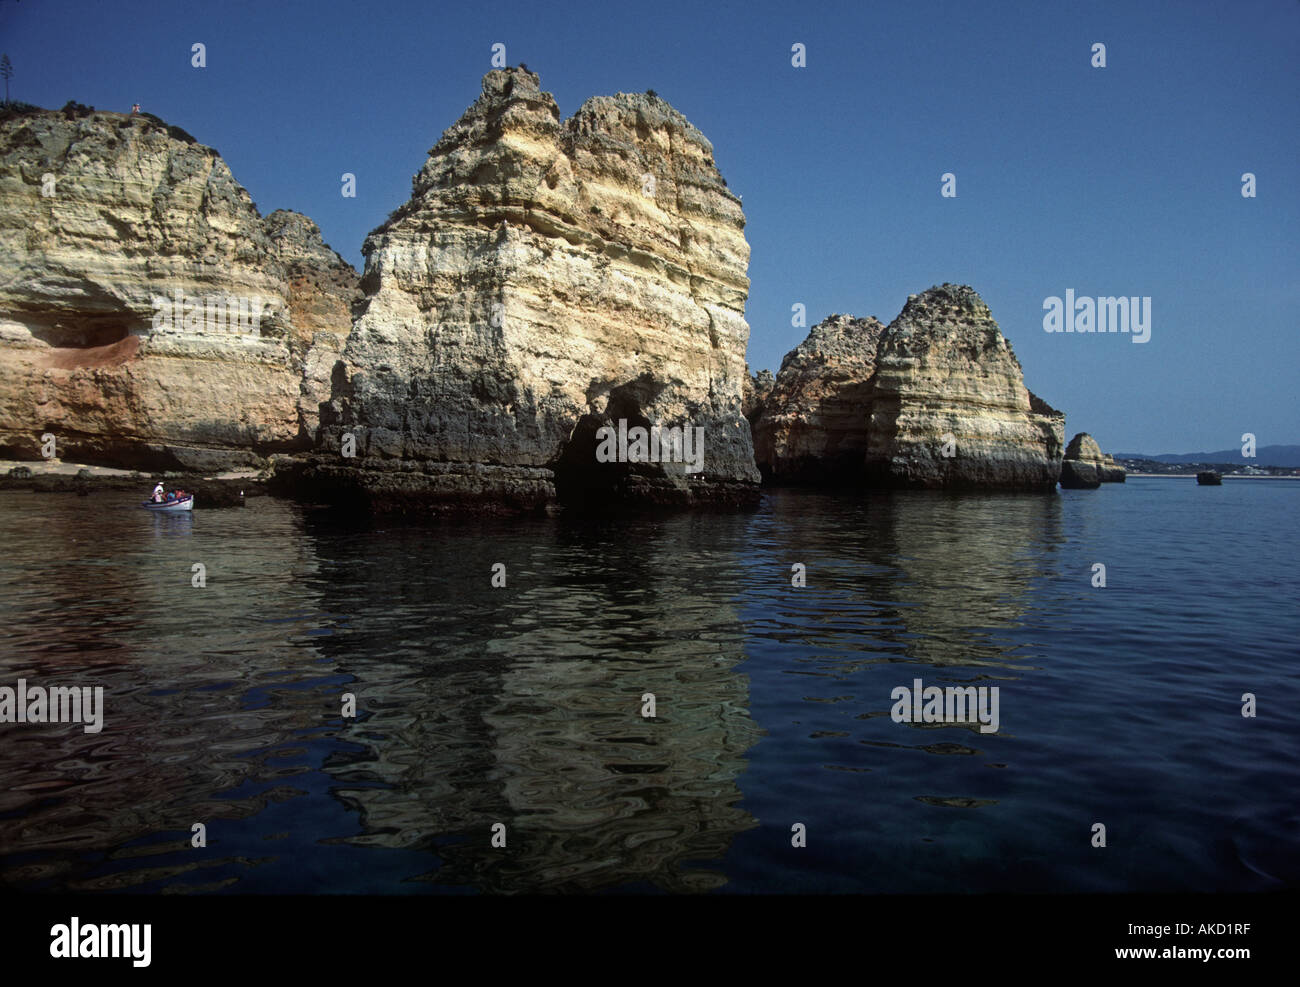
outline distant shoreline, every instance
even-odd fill
[[[1280,480],[1289,481],[1300,480],[1300,476],[1239,475],[1220,473],[1223,480]],[[1163,473],[1141,473],[1129,471],[1127,477],[1157,478],[1180,479],[1196,479],[1196,473],[1171,474]]]

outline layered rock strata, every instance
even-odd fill
[[[379,509],[516,511],[570,504],[744,504],[758,497],[750,427],[743,413],[748,249],[739,199],[726,188],[707,139],[669,104],[649,94],[590,98],[566,121],[533,72],[514,68],[487,73],[480,97],[441,138],[413,182],[413,197],[366,239],[363,292],[315,455],[278,472],[286,488],[323,501],[357,500]],[[703,459],[697,472],[683,462],[600,462],[600,428],[636,426],[702,430]]]
[[[298,406],[301,431],[307,440],[314,442],[319,422],[320,406],[332,398],[332,373],[340,359],[352,322],[351,306],[359,297],[359,278],[355,269],[324,243],[319,226],[306,216],[289,210],[277,210],[266,216],[265,225],[273,254],[282,264],[288,289],[288,302],[295,354],[302,353]]]
[[[57,456],[108,465],[211,470],[263,463],[265,455],[311,444],[317,405],[328,396],[328,371],[311,365],[312,335],[324,332],[331,366],[351,323],[346,310],[357,281],[355,271],[321,242],[318,228],[304,217],[281,211],[264,220],[217,152],[153,118],[70,106],[63,111],[13,112],[0,121],[0,366],[0,456],[38,458],[44,434],[55,435]]]
[[[1091,489],[1107,482],[1125,482],[1126,474],[1124,468],[1115,464],[1112,456],[1102,453],[1098,444],[1089,433],[1083,432],[1074,436],[1065,451],[1060,478],[1062,488],[1081,489]]]
[[[1064,442],[1064,416],[1027,390],[1020,364],[984,302],[971,287],[946,284],[910,297],[901,314],[886,328],[874,319],[834,316],[814,328],[805,342],[787,355],[754,432],[758,464],[766,476],[777,482],[846,482],[895,487],[1051,490],[1058,480]]]

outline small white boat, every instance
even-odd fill
[[[146,509],[157,512],[169,512],[188,511],[192,510],[194,503],[194,496],[190,494],[179,500],[165,500],[160,502],[146,501],[140,505]]]

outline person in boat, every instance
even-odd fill
[[[152,494],[152,500],[156,503],[162,502],[164,498],[164,489],[162,481],[160,480],[155,487]]]

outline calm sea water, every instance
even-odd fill
[[[160,518],[136,509],[133,495],[0,495],[0,684],[103,686],[105,728],[91,735],[76,724],[0,724],[0,881],[24,890],[240,893],[353,892],[713,891],[720,892],[1249,891],[1300,886],[1300,646],[1295,550],[1300,483],[1248,481],[1201,489],[1188,480],[1131,479],[1126,485],[1047,496],[770,493],[753,515],[360,525],[263,497],[242,508]],[[920,677],[926,685],[998,686],[1001,728],[893,722],[891,691]],[[807,566],[807,587],[791,587],[791,564]],[[1257,696],[1258,717],[1240,715],[1245,692]],[[190,846],[193,824],[206,826],[207,848]],[[341,717],[343,694],[356,696],[357,718]],[[645,692],[656,695],[656,718],[640,716]],[[506,588],[491,587],[493,564],[506,565]],[[1092,587],[1095,562],[1106,565],[1106,588]],[[794,824],[806,826],[806,847],[791,846]],[[505,824],[506,847],[491,846],[495,823]],[[1092,846],[1095,823],[1106,826],[1106,848]],[[194,563],[206,567],[206,587],[192,586]]]

